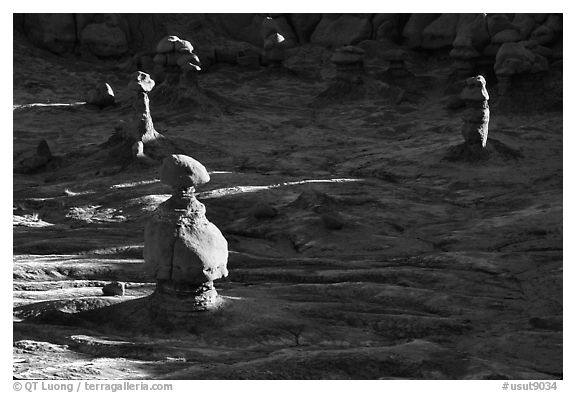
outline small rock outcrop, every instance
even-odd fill
[[[115,101],[115,96],[112,87],[107,83],[102,83],[95,86],[88,91],[86,97],[86,102],[88,105],[92,105],[102,109],[113,105]]]
[[[48,144],[45,140],[41,140],[34,151],[27,151],[21,154],[17,159],[17,161],[14,167],[14,173],[31,174],[45,169],[54,159]]]
[[[172,155],[164,159],[160,172],[160,179],[162,183],[171,187],[173,192],[172,197],[160,205],[150,219],[145,228],[144,260],[147,272],[156,280],[157,285],[153,300],[157,314],[174,317],[183,316],[190,312],[218,309],[222,302],[213,285],[213,281],[227,276],[228,245],[226,240],[218,228],[207,219],[205,206],[197,200],[194,193],[196,187],[208,182],[210,177],[204,166],[193,158],[183,155]]]
[[[508,92],[512,83],[512,77],[517,74],[534,73],[542,72],[548,70],[548,63],[547,58],[536,52],[542,49],[546,49],[533,42],[525,41],[520,42],[512,42],[504,43],[497,52],[494,67],[494,71],[497,77],[498,83],[498,95],[506,95]]]
[[[102,291],[104,296],[124,296],[125,292],[125,283],[116,281],[114,281],[102,287]]]

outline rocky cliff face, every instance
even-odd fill
[[[59,55],[74,54],[92,58],[115,59],[151,52],[153,43],[168,33],[181,34],[185,29],[193,34],[193,39],[202,42],[201,60],[211,62],[219,55],[220,61],[235,63],[237,58],[247,55],[247,50],[256,53],[263,51],[262,25],[271,16],[275,26],[284,39],[287,49],[312,44],[331,50],[347,45],[400,47],[441,59],[448,53],[454,63],[453,67],[463,78],[488,70],[498,75],[503,92],[507,92],[512,76],[547,72],[552,64],[562,61],[563,14],[293,14],[14,14],[14,28],[21,31],[36,45]]]

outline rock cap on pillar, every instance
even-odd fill
[[[194,49],[192,45],[189,41],[183,40],[176,36],[164,36],[158,43],[156,49],[156,53],[168,53],[174,51],[182,51],[190,53]]]
[[[465,85],[463,89],[460,94],[460,98],[464,100],[477,101],[485,101],[489,100],[489,96],[488,92],[486,88],[486,80],[482,75],[478,75],[473,77],[467,78],[465,80]]]
[[[148,93],[154,88],[155,84],[154,80],[152,80],[149,74],[139,71],[136,72],[131,75],[131,80],[128,86],[130,90]]]
[[[183,190],[191,187],[195,188],[210,181],[210,177],[205,167],[198,161],[186,155],[170,155],[163,160],[162,166],[160,169],[160,179],[162,183],[170,186],[177,190]]]

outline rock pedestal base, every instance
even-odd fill
[[[158,281],[155,293],[151,296],[152,310],[156,310],[157,313],[171,320],[176,320],[180,318],[189,318],[192,313],[200,311],[212,311],[218,309],[223,305],[224,301],[219,295],[211,282],[198,286],[192,286],[183,284],[179,284],[169,281]]]

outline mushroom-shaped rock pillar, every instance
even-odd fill
[[[173,196],[158,207],[145,227],[144,257],[146,270],[157,282],[155,297],[158,307],[168,313],[184,313],[196,311],[211,310],[218,308],[223,303],[213,285],[213,281],[227,276],[228,245],[226,240],[218,228],[206,218],[204,205],[197,200],[194,193],[196,187],[208,182],[210,178],[204,166],[193,158],[183,155],[172,155],[164,159],[160,172],[161,183],[172,187]]]

